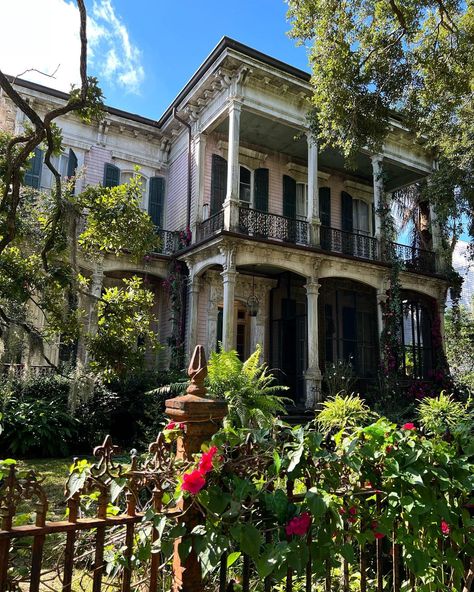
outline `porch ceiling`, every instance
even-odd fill
[[[306,137],[300,129],[243,109],[241,113],[240,136],[242,144],[247,144],[256,149],[263,148],[269,151],[283,153],[298,161],[305,166],[307,162],[307,144]],[[349,168],[341,154],[332,149],[327,149],[319,153],[319,168],[324,171],[336,171],[372,185],[372,163],[369,155],[361,153],[357,156],[354,168]],[[421,172],[405,168],[394,162],[386,161],[383,166],[387,174],[386,187],[388,191],[413,183],[426,176]],[[216,132],[226,135],[228,134],[228,117],[215,128]]]

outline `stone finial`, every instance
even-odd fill
[[[206,357],[204,347],[201,345],[197,345],[194,350],[188,369],[188,375],[190,379],[190,384],[187,389],[186,394],[204,397],[206,396],[207,390],[204,384],[205,379],[208,373]]]

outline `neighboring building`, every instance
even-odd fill
[[[113,257],[104,259],[104,285],[134,271],[154,280],[160,339],[165,343],[171,332],[171,313],[163,283],[172,253],[187,266],[189,277],[185,327],[187,352],[201,342],[210,353],[221,340],[224,348],[234,348],[245,358],[259,343],[269,367],[279,369],[280,379],[291,387],[291,394],[297,403],[311,407],[320,396],[321,374],[329,363],[352,356],[359,378],[374,379],[380,366],[378,338],[382,327],[382,306],[389,283],[390,262],[381,257],[382,225],[379,213],[383,177],[388,192],[427,178],[434,167],[433,157],[408,133],[399,120],[394,119],[382,154],[359,153],[354,171],[346,168],[342,156],[331,150],[320,151],[309,135],[306,116],[312,91],[309,74],[225,37],[193,76],[158,122],[109,108],[101,125],[84,126],[73,115],[60,121],[67,148],[59,164],[64,173],[84,167],[86,173],[75,189],[94,183],[116,184],[128,178],[138,163],[144,179],[143,204],[165,237],[163,253],[153,255],[144,269]],[[404,337],[413,376],[428,376],[434,363],[430,332],[435,316],[444,306],[447,285],[435,263],[439,230],[433,220],[432,252],[399,245],[392,248],[405,263],[401,278],[404,295]],[[66,95],[29,82],[17,81],[15,86],[40,110],[65,100]],[[50,184],[39,155],[31,170],[31,184],[46,189]],[[0,127],[5,119],[19,126],[21,121],[0,95]],[[178,252],[176,233],[191,228],[192,243]]]
[[[460,274],[463,279],[463,283],[460,304],[464,306],[473,313],[474,311],[474,263],[469,256],[469,242],[460,240],[456,244],[453,255],[453,268]],[[448,307],[452,304],[448,299]]]

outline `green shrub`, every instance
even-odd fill
[[[474,427],[474,412],[470,407],[469,402],[465,404],[454,400],[452,396],[442,392],[437,398],[425,398],[420,403],[417,412],[421,426],[427,434],[437,436],[443,436],[449,434],[457,436],[466,437],[470,436]]]
[[[71,415],[61,399],[53,398],[49,400],[41,399],[36,400],[24,397],[11,396],[6,402],[3,409],[4,418],[1,439],[3,445],[13,456],[66,456],[70,450],[70,445],[75,439],[78,428],[78,422]]]
[[[344,430],[345,431],[365,425],[372,420],[376,416],[358,395],[345,395],[337,394],[322,403],[322,409],[316,415],[316,421],[322,432],[326,434],[333,432]]]

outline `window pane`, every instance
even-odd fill
[[[250,203],[251,199],[251,174],[250,170],[249,170],[244,167],[240,167],[240,185],[239,196],[240,200],[245,202]]]
[[[296,214],[297,218],[302,219],[306,218],[307,202],[307,188],[306,184],[302,183],[297,183],[296,188]]]

